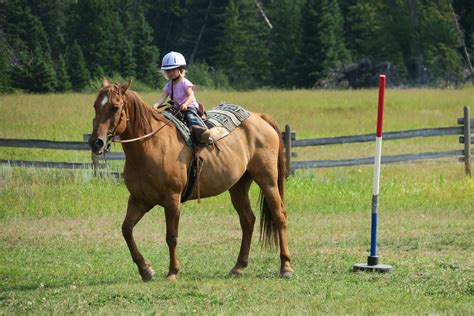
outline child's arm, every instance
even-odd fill
[[[193,87],[191,86],[186,89],[186,91],[187,97],[185,101],[185,102],[180,105],[180,109],[183,111],[186,111],[190,103],[191,104],[193,102],[194,94]]]
[[[154,108],[157,109],[158,109],[159,106],[163,104],[169,95],[168,94],[168,93],[164,91],[163,93],[158,100],[159,101],[156,101],[153,105]]]

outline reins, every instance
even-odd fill
[[[122,140],[118,139],[114,139],[118,127],[122,121],[124,111],[127,115],[127,121],[129,120],[128,115],[126,112],[128,112],[127,110],[128,102],[125,101],[123,105],[119,121],[112,131],[112,132],[109,133],[109,137],[113,138],[112,139],[111,141],[117,143],[129,143],[148,138],[153,136],[158,133],[158,132],[172,122],[170,121],[172,120],[168,120],[165,124],[154,131],[142,136],[130,139]]]
[[[162,128],[166,127],[170,122],[171,124],[171,120],[168,120],[165,124],[156,130],[149,133],[145,135],[131,139],[121,140],[112,139],[112,142],[121,143],[128,143],[136,141],[150,137],[154,135],[159,132]]]

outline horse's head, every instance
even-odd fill
[[[131,79],[124,86],[117,83],[111,85],[107,80],[103,79],[102,86],[94,103],[95,115],[92,134],[89,140],[89,144],[94,154],[101,154],[109,149],[110,143],[114,136],[123,133],[127,126],[127,111],[125,94],[131,84]]]

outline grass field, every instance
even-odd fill
[[[352,264],[366,261],[369,241],[372,170],[370,166],[299,171],[287,181],[286,200],[289,216],[289,235],[295,275],[291,280],[278,279],[279,260],[277,251],[261,249],[256,231],[248,269],[242,278],[228,278],[227,273],[235,262],[240,244],[240,230],[237,216],[226,194],[205,200],[183,204],[178,252],[182,267],[176,283],[165,282],[168,262],[163,211],[157,206],[138,225],[135,234],[144,255],[152,263],[157,275],[154,281],[147,283],[141,281],[120,233],[128,193],[121,181],[107,178],[94,178],[91,171],[64,171],[0,167],[0,314],[37,313],[65,313],[250,314],[364,314],[395,313],[399,314],[428,313],[472,314],[474,310],[474,181],[463,176],[463,165],[453,159],[382,166],[379,230],[379,252],[382,263],[392,264],[394,271],[390,274],[351,273]],[[372,133],[375,125],[376,91],[296,91],[219,92],[206,90],[199,95],[208,107],[222,101],[241,104],[254,111],[269,112],[281,126],[289,122],[300,138]],[[0,137],[66,140],[82,140],[82,134],[90,132],[94,95],[67,94],[63,95],[20,95],[0,96]],[[430,127],[453,126],[464,105],[474,105],[474,88],[458,90],[387,90],[385,131]],[[438,138],[384,143],[384,154],[439,150],[462,149],[455,137]],[[0,159],[89,161],[90,153],[0,148]],[[373,155],[373,144],[329,146],[301,152],[302,158],[319,159]],[[144,94],[143,98],[150,104],[157,94]],[[258,193],[256,187],[252,187],[252,199],[254,206]]]

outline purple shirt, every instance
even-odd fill
[[[187,78],[181,78],[183,79],[173,86],[173,93],[174,107],[179,109],[181,104],[185,102],[187,98],[187,90],[190,86],[194,92],[195,87]],[[193,96],[193,101],[187,107],[197,111],[198,107],[197,99]],[[170,81],[164,86],[164,91],[171,97],[171,87],[172,81]]]

